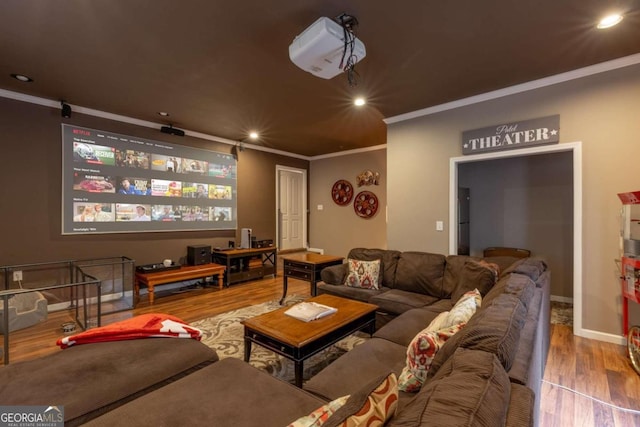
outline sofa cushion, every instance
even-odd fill
[[[381,260],[366,261],[353,259],[348,259],[348,272],[344,284],[353,287],[369,289],[379,289],[381,277],[380,272]]]
[[[427,327],[436,317],[439,313],[430,309],[430,306],[421,308],[409,310],[399,316],[375,332],[373,336],[393,342],[405,348],[405,350],[416,334]]]
[[[325,404],[326,401],[257,369],[239,359],[228,358],[185,377],[149,394],[145,395],[90,422],[87,426],[102,426],[109,427],[121,425],[146,427],[151,426],[225,426],[262,427],[266,425],[283,426]]]
[[[344,284],[348,270],[348,265],[345,263],[327,267],[321,270],[321,280],[326,283],[335,285]]]
[[[537,285],[527,276],[515,273],[511,273],[511,274],[500,279],[498,283],[484,296],[483,303],[485,307],[491,304],[494,299],[503,294],[507,294],[516,296],[527,307],[533,295]]]
[[[386,292],[375,295],[370,298],[368,302],[376,305],[379,307],[379,311],[396,314],[401,314],[411,309],[426,306],[434,303],[438,301],[438,298],[428,295],[396,289],[393,289]]]
[[[494,354],[484,352],[459,348],[447,361],[433,378],[426,383],[419,392],[386,426],[391,427],[450,426],[494,426],[505,425],[510,399],[511,386],[508,376]]]
[[[381,294],[390,290],[389,288],[373,289],[358,288],[347,286],[343,284],[338,285],[325,283],[317,283],[317,292],[319,295],[324,294],[329,294],[341,297],[357,300],[364,302],[369,302],[372,297],[376,295]]]
[[[446,328],[435,331],[429,330],[428,328],[418,333],[411,342],[407,349],[406,365],[403,370],[398,380],[399,389],[406,392],[416,392],[421,388],[425,381],[432,362],[436,354],[445,342],[456,333],[462,329],[463,324],[457,324]]]
[[[382,425],[394,415],[395,415],[398,402],[398,392],[397,379],[395,373],[389,373],[375,379],[350,396],[347,402],[332,415],[324,425],[326,427],[349,427]]]
[[[491,305],[477,312],[469,321],[462,331],[447,341],[438,352],[432,363],[431,369],[427,375],[430,379],[453,353],[459,347],[489,352],[496,355],[506,370],[510,369],[518,346],[521,330],[524,324],[527,313],[526,309],[519,299],[512,295],[502,295],[493,301]]]
[[[499,274],[497,265],[488,263],[482,260],[478,261],[467,261],[462,268],[460,273],[458,282],[451,295],[452,301],[458,301],[463,294],[477,288],[482,296],[486,295],[489,291],[496,283]]]
[[[443,278],[446,259],[444,255],[419,252],[403,252],[398,261],[393,288],[401,290],[423,294],[435,297],[439,299],[448,296],[443,294]]]
[[[394,250],[359,248],[354,248],[350,250],[347,258],[357,259],[361,260],[370,261],[378,259],[381,260],[381,265],[382,279],[381,286],[386,287],[393,287],[396,271],[398,259],[399,259],[401,252]]]
[[[541,302],[543,294],[542,290],[537,289],[529,304],[525,324],[521,331],[518,348],[515,355],[511,367],[507,372],[512,382],[516,382],[520,384],[529,386],[529,378],[538,378],[538,375],[532,373],[532,369],[540,368],[540,375],[544,374],[536,359],[537,355],[533,354],[532,349],[542,348],[541,341],[541,334],[544,332],[539,328],[538,321],[542,307]],[[539,339],[540,343],[536,343]]]
[[[469,261],[477,261],[481,258],[462,255],[450,255],[446,257],[446,263],[443,280],[443,284],[444,292],[449,296],[451,295],[458,285],[465,264]]]
[[[77,425],[82,423],[183,376],[202,368],[218,360],[217,354],[210,348],[196,340],[186,339],[148,338],[144,339],[97,343],[74,346],[34,360],[11,364],[0,369],[0,400],[3,405],[41,405],[45,402],[54,402],[65,407],[65,426]]]
[[[506,269],[505,274],[512,273],[516,273],[523,274],[531,278],[534,282],[537,281],[540,276],[543,272],[547,270],[547,265],[542,259],[536,258],[524,258],[514,263]]]
[[[372,338],[366,342],[357,346],[336,360],[309,380],[303,384],[303,388],[308,391],[327,400],[331,400],[344,395],[351,395],[359,391],[367,380],[391,372],[399,375],[405,365],[406,347],[383,339]]]

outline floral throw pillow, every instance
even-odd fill
[[[415,392],[419,391],[426,378],[434,358],[437,352],[451,336],[463,328],[464,324],[458,324],[436,331],[430,331],[426,329],[417,334],[409,345],[407,351],[407,356],[406,365],[403,370],[398,379],[398,389],[407,392]]]
[[[369,289],[379,289],[380,260],[368,261],[357,260],[349,258],[348,261],[348,274],[346,278],[345,285],[355,287]]]
[[[329,417],[345,404],[350,396],[346,395],[332,401],[315,410],[309,414],[298,419],[291,423],[288,427],[319,427],[325,424]]]
[[[397,377],[393,372],[389,374],[379,377],[368,383],[360,390],[351,395],[347,403],[338,410],[330,418],[324,427],[355,427],[366,426],[375,427],[384,425],[390,419],[394,416],[397,408],[398,400],[398,390]]]

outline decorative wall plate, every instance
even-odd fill
[[[353,197],[353,188],[352,184],[348,181],[344,180],[339,180],[334,183],[331,193],[332,195],[332,200],[337,204],[342,206],[350,203]]]
[[[356,214],[361,217],[367,219],[373,217],[377,212],[379,203],[376,195],[369,191],[362,191],[356,195],[354,202],[354,209]]]

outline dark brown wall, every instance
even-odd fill
[[[149,233],[138,233],[68,236],[61,235],[61,175],[62,158],[61,122],[139,137],[227,153],[231,152],[231,145],[186,136],[182,137],[164,134],[158,130],[76,113],[69,119],[62,119],[58,109],[41,106],[0,97],[0,265],[8,265],[39,262],[117,256],[125,256],[135,259],[136,264],[154,263],[169,258],[176,260],[186,256],[186,246],[194,245],[226,246],[228,240],[239,240],[239,228],[250,227],[257,239],[276,239],[275,165],[282,165],[309,170],[309,161],[249,149],[239,152],[238,169],[238,231],[208,231]]]

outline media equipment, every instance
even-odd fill
[[[251,241],[252,229],[248,228],[242,228],[241,231],[241,243],[240,248],[248,249],[251,248]]]
[[[166,266],[162,263],[157,263],[155,264],[151,264],[136,266],[136,271],[140,273],[152,273],[164,271],[180,269],[182,266],[174,264],[170,266]]]
[[[211,263],[211,246],[203,245],[199,245],[195,246],[187,246],[187,261],[188,265],[201,265]]]
[[[294,39],[289,48],[289,55],[292,62],[300,68],[318,77],[330,79],[344,71],[344,66],[348,58],[344,57],[348,55],[353,66],[367,55],[364,43],[354,36],[345,42],[345,28],[335,21],[326,17],[321,17]],[[348,52],[344,53],[346,48]]]
[[[255,248],[263,248],[272,247],[273,245],[273,241],[272,239],[268,239],[260,240],[254,239],[252,242],[252,247]]]
[[[162,131],[160,132],[179,136],[184,136],[185,132],[184,131],[180,129],[174,128],[170,125],[171,126],[162,126],[160,130]]]

